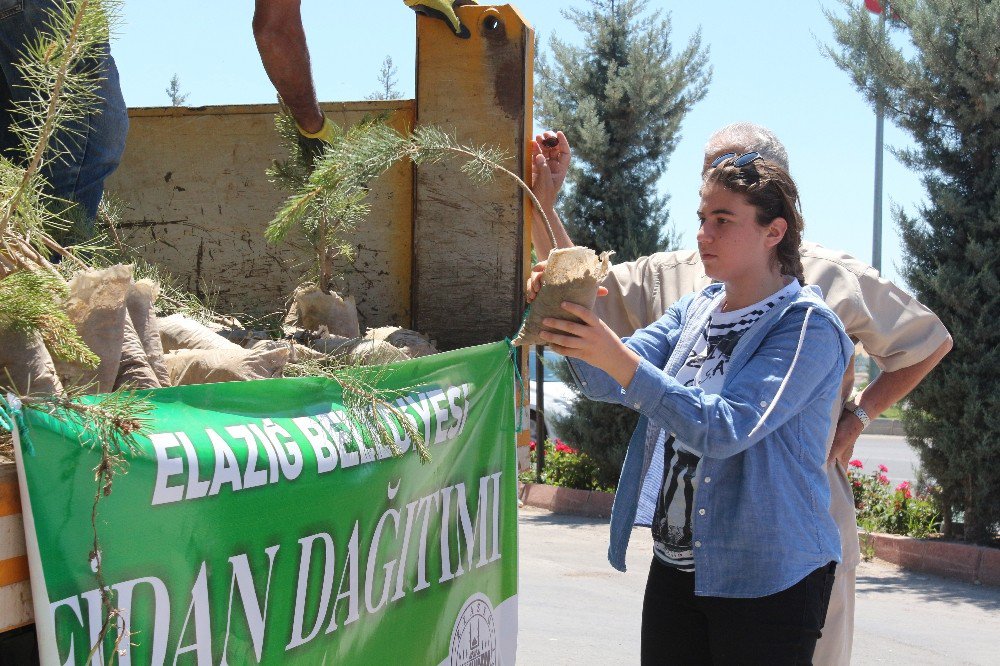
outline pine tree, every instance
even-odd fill
[[[397,83],[397,69],[394,64],[391,56],[386,56],[381,66],[378,77],[379,89],[365,98],[368,100],[392,100],[401,98],[401,94],[396,87]]]
[[[536,69],[538,76],[536,94],[538,117],[543,124],[563,130],[573,143],[575,167],[569,175],[570,190],[563,199],[561,213],[574,242],[600,250],[615,250],[618,260],[627,260],[669,248],[676,243],[676,236],[668,226],[667,197],[657,195],[657,184],[679,139],[679,125],[688,111],[705,96],[711,73],[699,33],[690,38],[683,49],[675,53],[669,19],[657,11],[646,14],[647,0],[590,0],[589,10],[568,9],[564,14],[585,35],[579,47],[551,37],[552,63],[540,55]]]
[[[181,93],[178,75],[175,73],[171,79],[168,87],[165,91],[171,102],[171,106],[183,106],[189,95],[188,93]]]
[[[564,131],[572,142],[575,163],[567,179],[569,187],[559,211],[573,241],[598,250],[614,250],[618,262],[676,247],[677,237],[669,223],[666,196],[657,195],[657,183],[678,143],[680,123],[691,108],[705,96],[712,73],[698,33],[691,37],[683,49],[675,53],[669,20],[658,11],[646,14],[647,0],[590,0],[590,10],[571,9],[563,13],[585,35],[579,47],[551,38],[552,63],[541,55],[537,64],[536,100],[539,122]],[[639,415],[623,406],[592,402],[578,395],[567,418],[558,424],[567,442],[587,453],[599,464],[602,485],[616,485],[627,444]]]
[[[1000,515],[1000,333],[995,320],[1000,309],[1000,99],[1000,3],[983,0],[956,3],[949,0],[896,0],[890,4],[895,17],[884,31],[860,3],[843,1],[844,17],[828,14],[839,46],[827,52],[873,105],[882,100],[887,117],[911,134],[917,144],[915,149],[896,152],[903,163],[922,174],[928,202],[914,215],[895,210],[906,250],[904,276],[918,298],[936,312],[954,337],[954,349],[909,397],[909,406],[903,417],[909,441],[919,451],[923,467],[941,487],[946,531],[953,511],[964,511],[964,538],[981,543],[996,538]]]

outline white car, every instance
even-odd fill
[[[542,356],[543,364],[543,412],[546,434],[549,439],[554,439],[559,436],[554,423],[554,416],[565,417],[570,413],[572,403],[576,397],[576,393],[565,383],[559,377],[555,369],[557,365],[566,363],[565,357],[550,350],[546,349]],[[529,403],[532,440],[537,441],[537,376],[535,347],[530,347],[528,360],[529,368],[530,399]]]

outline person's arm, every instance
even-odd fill
[[[600,329],[599,343],[588,342],[590,349],[585,353],[578,352],[568,355],[569,367],[573,378],[583,395],[590,399],[605,402],[622,403],[624,398],[623,382],[626,386],[640,359],[662,368],[679,339],[683,314],[690,302],[688,297],[674,305],[657,321],[627,338],[617,338],[613,331],[594,316],[592,311],[571,303],[563,303],[564,308],[581,308],[595,318],[592,330]],[[545,262],[539,265],[541,269],[528,284],[528,293],[532,293],[532,283],[539,283]],[[548,327],[548,322],[558,321],[562,324],[573,323],[546,318],[542,324]],[[553,351],[562,352],[560,345],[552,344]],[[599,288],[598,295],[603,296],[606,290]],[[543,330],[542,338],[548,334]]]
[[[256,0],[253,22],[253,32],[262,63],[269,78],[301,130],[310,134],[320,133],[324,128],[325,118],[319,105],[312,79],[309,55],[300,12],[300,0]]]
[[[839,386],[850,353],[844,349],[849,343],[840,328],[829,318],[810,310],[798,310],[784,316],[737,375],[733,377],[722,394],[710,394],[697,387],[685,387],[648,359],[634,346],[638,335],[621,345],[615,336],[590,310],[567,302],[563,308],[581,319],[582,323],[553,319],[544,319],[544,325],[561,333],[542,332],[542,336],[557,352],[572,358],[578,358],[606,372],[623,387],[621,401],[656,422],[665,424],[696,452],[714,458],[725,458],[742,452],[782,425],[816,399]]]
[[[857,396],[856,402],[872,419],[877,418],[884,411],[903,398],[918,385],[952,348],[952,339],[949,335],[927,358],[913,365],[895,370],[883,372]],[[853,413],[845,409],[841,412],[831,448],[830,460],[838,459],[845,468],[853,453],[854,447],[863,429],[860,419]]]
[[[566,248],[574,246],[555,209],[555,203],[568,171],[571,158],[571,151],[568,141],[563,133],[549,131],[537,136],[532,144],[532,191],[539,200],[547,218],[558,247]],[[540,211],[533,206],[532,241],[538,260],[546,260],[554,247],[543,217]],[[556,146],[549,146],[544,142],[556,139]]]

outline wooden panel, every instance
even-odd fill
[[[26,551],[16,467],[13,462],[0,463],[0,633],[5,632],[30,623],[33,619],[28,569],[25,555]]]
[[[262,232],[286,195],[266,179],[265,170],[275,158],[285,157],[272,123],[277,105],[130,109],[131,126],[123,162],[108,184],[108,190],[129,206],[123,232],[145,259],[164,267],[192,291],[217,295],[219,310],[259,315],[284,309],[287,298],[311,259],[301,240],[295,247],[267,245]],[[344,292],[356,297],[362,325],[410,325],[412,218],[412,166],[400,163],[375,184],[370,199],[373,208],[368,223],[359,228],[352,239],[359,251],[352,265],[345,265]],[[390,113],[390,123],[400,129],[413,126],[415,104],[411,101],[324,103],[329,118],[340,125],[355,123],[367,115]]]
[[[30,624],[34,619],[30,584],[28,580],[0,587],[0,633],[12,630]]]
[[[0,516],[7,516],[21,513],[21,508],[19,491],[15,463],[12,461],[8,462],[0,462]]]
[[[498,340],[513,335],[521,322],[526,249],[525,198],[512,180],[500,175],[489,185],[473,185],[458,169],[458,160],[418,167],[414,216],[414,288],[413,307],[415,328],[434,337],[443,350]],[[456,133],[462,143],[497,145],[511,157],[505,166],[516,173],[525,174],[527,141],[531,128],[531,77],[533,32],[512,6],[467,6],[458,8],[458,15],[473,33],[469,39],[457,39],[443,21],[417,16],[417,121]]]
[[[14,583],[29,580],[29,571],[27,557],[23,555],[17,557],[0,560],[0,587],[5,587]]]

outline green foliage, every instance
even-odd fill
[[[685,115],[706,94],[711,72],[699,33],[694,35],[680,51],[674,51],[669,15],[664,19],[659,11],[646,14],[647,0],[589,0],[590,8],[565,10],[564,15],[585,35],[579,47],[551,37],[552,63],[540,55],[536,67],[538,81],[535,89],[539,122],[562,130],[572,138],[576,165],[567,176],[571,189],[563,199],[561,212],[574,242],[594,248],[614,250],[622,261],[676,246],[676,236],[668,225],[667,198],[656,195],[657,184],[679,139],[679,127]]]
[[[52,9],[43,28],[25,46],[16,65],[24,78],[25,84],[36,92],[25,101],[19,101],[13,104],[11,131],[18,137],[25,160],[25,165],[17,165],[5,159],[0,160],[0,236],[14,235],[28,239],[43,252],[54,217],[48,210],[66,208],[45,194],[45,185],[39,171],[42,164],[57,159],[73,147],[69,144],[79,139],[71,130],[70,123],[92,112],[101,75],[97,68],[101,62],[92,56],[107,43],[111,26],[116,19],[118,4],[105,0],[67,0]]]
[[[562,380],[574,390],[576,396],[566,417],[557,417],[554,422],[559,432],[593,460],[597,467],[598,482],[603,487],[613,488],[617,487],[628,444],[638,422],[638,413],[622,405],[613,404],[589,400],[579,392],[565,364],[561,364],[555,368]]]
[[[181,89],[178,75],[175,73],[171,78],[168,86],[165,91],[171,103],[171,106],[178,107],[183,106],[189,95],[181,92]]]
[[[849,466],[848,475],[854,496],[858,525],[867,532],[877,532],[902,535],[919,538],[937,533],[940,522],[939,517],[931,491],[927,490],[914,492],[909,482],[903,482],[891,490],[887,475],[888,469],[882,464],[878,470],[867,473],[862,472],[863,467],[860,461],[852,460]]]
[[[964,538],[985,543],[994,538],[1000,528],[1000,389],[996,379],[1000,366],[1000,332],[995,319],[1000,307],[1000,155],[1000,3],[983,0],[956,3],[949,0],[895,0],[891,7],[901,17],[884,31],[860,3],[843,0],[842,16],[829,15],[838,45],[827,52],[870,102],[884,101],[887,117],[912,135],[918,147],[896,153],[902,162],[922,174],[928,201],[913,214],[895,210],[906,251],[903,274],[918,298],[939,316],[954,338],[954,349],[909,397],[903,419],[910,443],[920,452],[922,466],[942,488],[941,505],[948,526],[953,511],[964,511]]]
[[[596,464],[599,484],[603,487],[617,487],[629,440],[638,422],[638,415],[635,411],[621,405],[592,401],[579,395],[572,404],[570,414],[565,418],[557,420],[557,428],[570,440],[577,444]]]
[[[381,125],[367,121],[335,135],[333,142],[318,156],[311,155],[301,139],[292,117],[286,113],[276,115],[276,127],[289,156],[287,160],[274,162],[267,175],[281,188],[293,192],[264,232],[266,240],[271,243],[284,242],[293,230],[300,232],[313,248],[316,260],[311,277],[325,293],[330,291],[334,275],[333,265],[338,258],[351,259],[354,255],[354,249],[347,239],[357,224],[368,216],[369,208],[365,202],[367,183],[356,179],[353,164],[334,163],[334,155],[349,142],[359,142],[361,135]]]
[[[422,463],[431,462],[431,456],[423,433],[398,405],[398,401],[406,392],[400,389],[381,389],[376,386],[389,374],[385,365],[357,366],[344,355],[332,354],[321,360],[301,360],[287,364],[283,373],[285,377],[324,377],[341,385],[344,404],[366,441],[373,445],[377,444],[388,448],[394,456],[401,456],[402,452],[397,445],[395,430],[400,430],[412,443]]]
[[[392,60],[391,56],[386,56],[380,68],[378,79],[378,89],[373,93],[366,97],[367,100],[391,100],[400,99],[402,95],[396,87],[398,82],[397,77],[398,72]]]
[[[562,487],[584,490],[608,490],[609,486],[601,482],[597,464],[586,454],[567,445],[558,439],[547,439],[544,444],[544,469],[541,483]],[[536,482],[535,466],[537,458],[537,442],[530,442],[530,469],[521,473],[521,481],[525,483]]]
[[[65,311],[63,302],[68,294],[68,289],[64,281],[56,274],[40,271],[18,270],[0,279],[0,330],[18,330],[26,333],[39,332],[46,346],[52,354],[69,361],[74,361],[88,367],[96,367],[100,360],[86,345],[80,337]]]
[[[269,243],[283,242],[294,229],[303,233],[316,250],[320,289],[328,290],[333,276],[333,260],[353,256],[349,232],[370,213],[367,199],[370,183],[399,161],[407,159],[416,165],[436,163],[449,158],[463,159],[460,171],[477,184],[489,182],[498,171],[513,179],[534,200],[527,184],[502,164],[511,158],[496,147],[464,145],[448,133],[431,126],[419,127],[407,136],[388,126],[383,119],[367,119],[339,133],[311,164],[299,144],[297,131],[290,117],[284,114],[277,116],[276,126],[290,155],[288,160],[276,162],[268,172],[273,182],[292,192],[267,228],[265,235]]]

